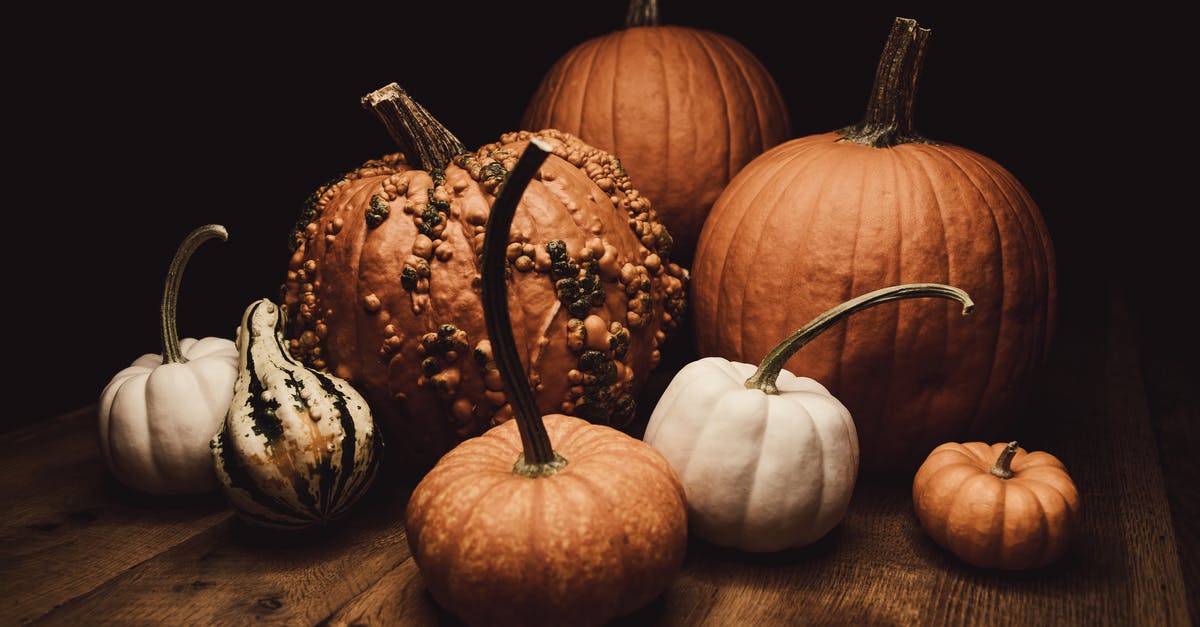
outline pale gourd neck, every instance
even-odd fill
[[[361,100],[363,107],[369,109],[382,121],[393,140],[401,150],[409,164],[426,171],[445,168],[455,156],[467,152],[463,144],[422,106],[414,100],[396,83],[392,83],[364,96]]]
[[[507,277],[509,273],[506,251],[512,222],[521,196],[541,165],[552,151],[552,147],[534,137],[504,182],[492,207],[485,232],[482,259],[482,300],[485,323],[493,355],[503,383],[507,399],[511,405],[523,446],[523,453],[514,465],[514,473],[529,477],[551,476],[568,463],[554,451],[520,360],[512,330],[508,304]]]
[[[1018,441],[1011,441],[1001,453],[995,463],[989,471],[992,475],[1005,480],[1010,479],[1015,475],[1011,468],[1011,463],[1018,449]]]
[[[659,17],[657,0],[631,0],[627,11],[625,23],[625,28],[632,28],[642,26],[659,26]]]
[[[948,285],[929,283],[899,285],[877,290],[847,301],[828,310],[795,332],[771,350],[762,361],[753,375],[744,382],[747,389],[758,389],[770,395],[779,394],[776,384],[777,379],[787,361],[801,348],[834,324],[857,312],[886,302],[925,297],[936,297],[959,301],[963,306],[962,313],[967,316],[975,306],[969,295],[962,290]]]
[[[894,21],[878,65],[871,94],[863,121],[839,130],[843,141],[879,148],[885,148],[907,143],[930,143],[914,130],[913,113],[916,90],[927,44],[931,31],[920,27],[915,20],[897,17]]]
[[[193,253],[204,242],[214,238],[219,238],[224,241],[228,239],[228,233],[224,226],[214,224],[199,227],[187,235],[177,250],[168,269],[160,311],[160,329],[163,357],[163,364],[176,363],[185,363],[189,360],[182,354],[177,329],[177,307],[178,295],[184,270]]]

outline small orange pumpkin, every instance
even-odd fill
[[[913,503],[922,527],[933,540],[965,561],[978,567],[1017,570],[1047,566],[1064,554],[1076,532],[1080,509],[1078,490],[1062,462],[1051,454],[1039,451],[1028,453],[1015,442],[989,445],[983,442],[945,443],[933,450],[917,472],[913,484]]]
[[[557,413],[541,417],[525,376],[511,327],[509,309],[517,300],[509,298],[505,275],[510,274],[504,251],[518,200],[552,146],[534,137],[499,193],[485,233],[482,279],[484,318],[496,362],[515,418],[460,444],[443,457],[415,488],[406,511],[407,538],[415,561],[433,598],[470,625],[598,625],[637,609],[661,593],[680,570],[686,546],[687,528],[684,488],[667,460],[649,445],[615,429]]]

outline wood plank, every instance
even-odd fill
[[[195,498],[156,498],[138,494],[116,483],[101,460],[95,434],[95,409],[94,405],[42,424],[0,435],[0,445],[7,453],[0,461],[0,494],[6,495],[0,506],[0,598],[6,599],[0,607],[0,624],[18,624],[34,620],[61,603],[85,593],[143,561],[229,518],[228,506],[217,495]]]
[[[391,478],[374,486],[347,519],[327,529],[297,534],[259,530],[233,518],[132,568],[95,589],[52,610],[38,624],[59,625],[87,624],[99,616],[116,624],[239,624],[253,620],[307,626],[320,622],[367,589],[384,574],[410,559],[403,529],[403,512],[411,487]]]

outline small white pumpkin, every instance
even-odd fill
[[[954,299],[962,303],[964,315],[974,306],[966,292],[939,284],[911,284],[876,290],[830,309],[775,347],[758,367],[711,356],[688,364],[675,375],[653,411],[643,438],[669,460],[685,486],[690,524],[695,535],[714,544],[754,552],[769,552],[808,545],[825,536],[846,516],[859,468],[859,447],[854,423],[847,408],[814,379],[796,376],[782,368],[793,353],[833,324],[856,311],[888,301],[929,296]]]
[[[239,368],[233,396],[223,427],[211,440],[212,458],[225,493],[241,518],[256,526],[297,529],[323,525],[341,517],[368,490],[376,474],[383,446],[367,402],[346,380],[305,367],[294,360],[287,349],[281,326],[280,308],[268,299],[260,299],[247,307],[238,331]]]
[[[192,494],[213,491],[217,485],[208,444],[228,409],[237,372],[237,348],[230,339],[211,337],[178,339],[175,310],[183,271],[192,254],[201,243],[213,238],[228,239],[227,231],[221,225],[205,225],[191,232],[179,247],[168,270],[161,309],[160,326],[164,353],[143,355],[113,377],[101,392],[98,415],[99,444],[107,466],[117,479],[132,488],[154,494]]]

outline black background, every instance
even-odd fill
[[[215,221],[230,229],[230,241],[201,246],[184,277],[179,320],[180,336],[231,336],[243,310],[253,299],[277,296],[289,255],[285,239],[304,198],[325,180],[395,148],[378,122],[358,105],[361,95],[396,80],[472,148],[517,128],[526,102],[553,61],[577,43],[621,27],[626,5],[612,2],[392,3],[385,8],[257,9],[191,3],[126,13],[110,6],[10,18],[5,25],[7,152],[5,334],[10,397],[19,399],[0,426],[10,428],[94,402],[110,377],[142,353],[160,351],[157,317],[165,267],[182,237],[194,227]],[[1042,208],[1058,251],[1063,325],[1094,313],[1089,295],[1109,284],[1128,286],[1138,307],[1159,327],[1178,324],[1181,353],[1197,348],[1185,299],[1196,269],[1189,222],[1199,203],[1183,192],[1192,185],[1195,108],[1180,97],[1196,71],[1183,69],[1185,39],[1171,32],[1184,17],[1131,6],[1118,13],[1033,9],[1001,3],[959,3],[954,11],[896,5],[879,11],[847,3],[797,3],[781,15],[779,3],[757,0],[700,7],[693,2],[662,0],[662,22],[723,32],[747,46],[776,78],[791,111],[795,137],[855,123],[864,107],[878,56],[894,15],[911,17],[933,30],[916,107],[917,127],[929,137],[971,148],[1000,162],[1022,181]]]

